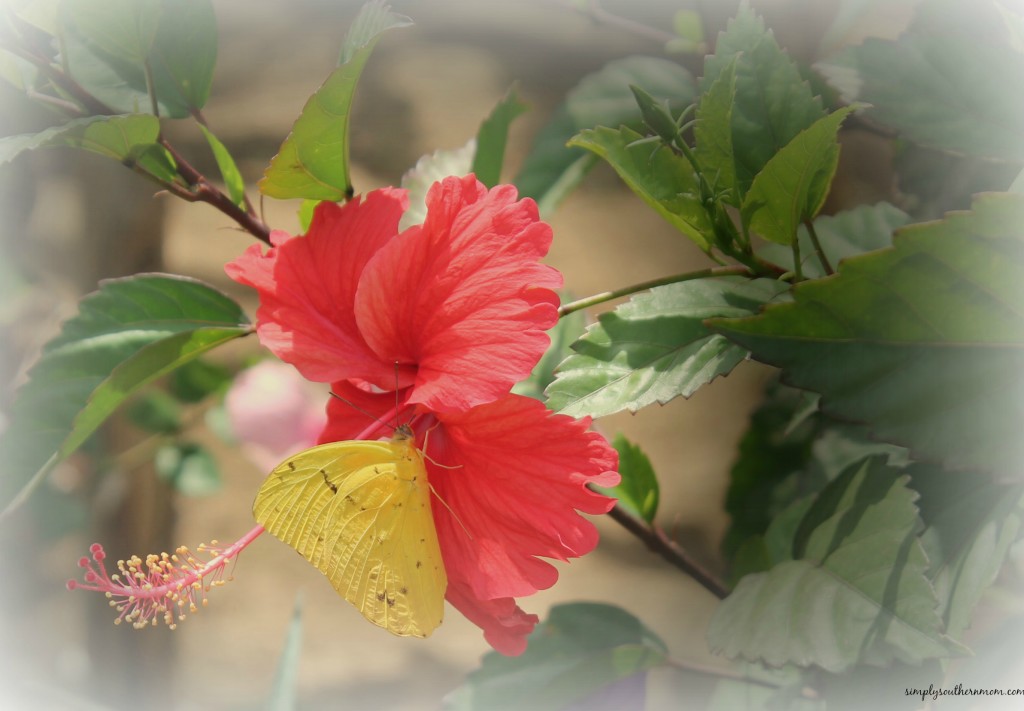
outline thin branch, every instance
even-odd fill
[[[743,276],[752,277],[756,276],[750,269],[744,266],[725,266],[723,267],[713,267],[657,279],[633,285],[612,291],[604,292],[569,303],[560,307],[558,312],[560,317],[579,310],[656,287],[670,284],[683,282],[696,279],[731,276]]]
[[[834,275],[834,270],[828,259],[820,242],[812,221],[806,218],[803,223],[807,230],[819,261],[827,275]]]
[[[730,592],[725,584],[695,561],[686,551],[668,537],[661,529],[649,524],[630,513],[617,504],[607,515],[646,544],[648,548],[685,573],[718,598],[723,600]]]

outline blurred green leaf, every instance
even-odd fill
[[[795,63],[777,44],[771,32],[765,29],[764,22],[745,5],[729,23],[725,32],[718,36],[714,55],[706,56],[700,92],[709,92],[718,78],[734,64],[735,68],[735,98],[730,114],[736,178],[736,204],[741,202],[755,177],[774,155],[805,129],[824,116],[821,101],[814,96]]]
[[[705,48],[705,40],[703,22],[699,12],[692,10],[678,10],[673,17],[673,30],[676,36],[666,44],[666,51],[690,53],[703,52]]]
[[[200,282],[170,275],[147,274],[102,282],[100,290],[82,299],[78,315],[65,323],[60,334],[45,346],[41,357],[29,373],[29,380],[17,393],[9,426],[0,438],[0,453],[5,463],[5,474],[0,480],[0,504],[5,511],[28,495],[48,469],[71,454],[131,395],[150,382],[219,345],[252,332],[241,307],[220,292]]]
[[[916,494],[906,487],[907,477],[876,458],[854,465],[822,492],[803,520],[814,523],[799,559],[784,561],[767,572],[747,575],[715,612],[708,635],[713,649],[728,656],[778,666],[785,664],[814,665],[838,674],[860,664],[884,666],[894,660],[915,664],[929,658],[942,658],[963,653],[964,649],[944,635],[942,621],[936,610],[938,601],[926,574],[929,562],[916,536],[923,528],[914,505]]]
[[[105,0],[99,3],[92,0],[62,0],[61,11],[67,20],[72,22],[78,33],[95,48],[118,59],[140,65],[147,61],[149,53],[153,45],[161,15],[161,0]]]
[[[950,469],[972,468],[1019,476],[1024,446],[1019,430],[1024,417],[1024,317],[1019,307],[1024,298],[1024,197],[1010,194],[992,194],[978,197],[970,213],[952,213],[946,220],[905,227],[897,233],[893,247],[845,260],[835,277],[802,284],[794,289],[795,303],[776,306],[750,319],[714,320],[708,324],[752,352],[756,359],[781,367],[788,383],[822,394],[821,409],[827,414],[853,422],[867,423],[876,439],[908,446],[918,459],[943,462]]]
[[[834,268],[843,259],[892,246],[892,232],[910,222],[910,217],[904,212],[890,204],[885,202],[872,205],[863,205],[832,215],[821,215],[812,222],[824,252]],[[818,278],[826,276],[824,269],[814,253],[814,248],[805,226],[798,227],[798,237],[803,264],[803,275],[808,278]],[[761,256],[791,271],[794,267],[792,249],[778,244],[767,244],[758,251]]]
[[[476,148],[471,170],[480,181],[489,188],[498,184],[504,159],[509,128],[512,121],[518,116],[527,110],[528,106],[519,99],[516,89],[512,87],[482,123],[476,137]]]
[[[343,201],[352,194],[349,172],[349,151],[348,130],[352,102],[359,77],[381,33],[388,29],[409,26],[409,19],[390,12],[383,2],[371,2],[365,5],[351,26],[343,47],[341,64],[307,102],[289,134],[259,181],[260,191],[267,196],[282,199],[294,198]]]
[[[114,110],[125,113],[148,112],[152,110],[151,90],[155,94],[161,115],[176,118],[186,117],[203,106],[209,95],[217,51],[217,37],[215,19],[210,0],[115,0],[97,3],[92,0],[65,0],[61,7],[69,10],[60,15],[62,43],[72,75],[80,85]]]
[[[630,301],[601,316],[572,347],[576,352],[560,365],[554,382],[547,388],[548,404],[552,409],[577,417],[585,415],[599,417],[626,409],[633,411],[657,402],[663,404],[680,395],[688,397],[701,386],[728,372],[746,357],[746,351],[704,326],[704,319],[729,314],[752,314],[787,291],[787,284],[768,280],[750,281],[738,278],[709,278],[661,286],[633,297]]]
[[[619,708],[643,708],[643,672],[666,663],[667,652],[663,642],[632,615],[614,606],[592,603],[572,603],[552,607],[548,620],[536,627],[523,654],[514,658],[491,652],[484,657],[481,667],[469,675],[465,684],[446,698],[445,708],[449,711],[498,711],[527,708],[536,711],[558,711],[608,690],[614,684],[638,675],[638,686]]]
[[[173,434],[179,432],[181,428],[181,407],[177,400],[167,393],[161,390],[152,390],[131,401],[126,408],[126,416],[135,425],[148,432],[158,434]]]
[[[652,465],[644,452],[620,433],[614,438],[613,445],[619,456],[619,472],[622,478],[620,484],[612,488],[597,487],[599,491],[616,498],[623,507],[649,523],[653,522],[657,512],[659,500],[659,485]]]
[[[286,635],[285,641],[274,677],[274,681],[267,707],[268,711],[294,711],[297,707],[297,690],[298,670],[301,654],[303,631],[303,599],[301,591],[296,597],[292,617]]]
[[[566,143],[582,130],[602,125],[612,127],[627,125],[638,130],[642,128],[640,112],[628,86],[639,86],[658,100],[667,100],[673,112],[681,111],[696,97],[696,84],[691,74],[678,63],[655,57],[633,56],[611,61],[601,69],[584,77],[568,94],[549,122],[537,137],[515,181],[521,195],[547,206],[546,214],[556,206],[559,198],[567,194],[579,183],[596,161],[580,148],[567,148]]]
[[[612,129],[603,127],[592,130],[584,130],[570,141],[570,145],[587,149],[607,161],[631,189],[660,215],[705,252],[710,249],[714,236],[712,222],[701,199],[698,178],[689,161],[661,142],[644,140],[644,136],[627,127]]]
[[[845,102],[861,101],[871,105],[865,114],[869,118],[896,129],[909,140],[926,146],[1003,161],[1024,162],[1024,93],[1011,90],[1024,74],[1024,55],[1005,43],[968,36],[946,25],[941,33],[908,32],[895,41],[871,38],[816,66],[840,92]],[[983,3],[972,9],[978,12],[991,11],[991,4]]]
[[[230,198],[234,204],[243,207],[245,202],[245,186],[244,181],[231,154],[219,139],[205,126],[200,124],[201,129],[211,149],[227,189]]]
[[[812,220],[822,208],[838,164],[839,148],[837,137],[841,123],[854,108],[845,107],[821,119],[802,131],[772,157],[753,181],[743,201],[742,211],[749,221],[750,228],[770,241],[788,245],[796,239],[798,226],[805,220]]]
[[[222,488],[221,476],[215,459],[205,447],[196,443],[176,442],[161,446],[156,453],[154,463],[158,476],[183,495],[196,497],[213,495]]]
[[[185,403],[195,403],[200,401],[220,390],[224,389],[233,381],[233,375],[228,369],[201,358],[197,358],[176,369],[170,376],[169,387],[170,393],[178,400]]]
[[[1024,485],[998,483],[986,478],[944,471],[934,466],[917,464],[910,468],[911,487],[920,494],[919,509],[928,527],[921,538],[930,563],[928,575],[934,586],[940,602],[939,612],[943,617],[948,634],[959,641],[970,624],[971,616],[982,595],[995,580],[1004,563],[1010,547],[1018,539],[1021,529],[1021,503]]]

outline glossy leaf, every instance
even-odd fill
[[[512,87],[480,126],[476,138],[476,150],[473,158],[472,171],[480,181],[490,188],[499,184],[510,124],[515,118],[527,110],[527,105],[520,100],[514,86]]]
[[[348,130],[352,102],[359,77],[381,33],[388,29],[411,25],[407,18],[390,12],[382,2],[371,2],[364,6],[351,27],[342,50],[342,63],[307,102],[284,142],[266,170],[259,184],[260,191],[267,196],[282,199],[294,198],[339,201],[348,199],[353,189],[350,183]]]
[[[569,148],[565,144],[582,130],[600,126],[617,127],[625,124],[639,131],[642,126],[640,112],[629,86],[637,85],[658,100],[666,100],[674,112],[680,111],[693,101],[696,95],[696,84],[691,74],[678,63],[655,57],[633,56],[611,61],[601,69],[584,77],[567,95],[566,99],[536,139],[515,182],[522,196],[532,198],[552,210],[558,201],[545,198],[557,189],[562,197],[575,187],[595,162],[590,155],[578,148]]]
[[[767,572],[747,575],[715,612],[708,635],[713,648],[731,658],[741,658],[777,666],[785,664],[814,665],[838,674],[860,664],[883,666],[894,660],[915,664],[927,659],[954,656],[965,650],[944,635],[942,621],[936,610],[938,601],[926,574],[929,562],[916,535],[923,529],[914,504],[916,494],[906,487],[907,477],[876,459],[856,464],[824,490],[803,520],[816,522],[799,559],[782,562]]]
[[[244,181],[231,154],[219,139],[204,125],[199,125],[212,151],[231,200],[235,205],[244,206],[245,200],[245,186]]]
[[[896,129],[909,140],[926,146],[1000,160],[1024,163],[1024,93],[1006,90],[1024,75],[1024,55],[1003,43],[947,34],[935,35],[911,32],[894,41],[875,38],[867,38],[862,45],[848,49],[837,57],[816,66],[841,93],[845,102],[860,101],[872,105],[865,115],[876,121]]]
[[[832,268],[844,259],[892,246],[892,232],[910,222],[910,216],[889,203],[878,203],[874,205],[862,205],[834,215],[821,215],[813,221],[814,229]],[[826,276],[824,268],[815,254],[813,246],[805,226],[801,225],[798,231],[803,274],[808,278],[818,278]],[[791,271],[794,269],[792,248],[777,244],[769,244],[758,250],[761,256]]]
[[[593,708],[593,699],[631,679],[635,682],[626,687],[628,698],[619,698],[618,708],[644,708],[643,673],[666,662],[667,652],[661,640],[632,615],[614,606],[594,603],[573,603],[552,607],[548,620],[536,627],[530,638],[527,650],[518,657],[503,656],[493,652],[486,655],[480,668],[469,675],[466,684],[448,697],[445,706],[448,711],[498,711],[528,708],[537,711],[559,711],[579,702],[583,708]]]
[[[28,382],[17,392],[10,425],[0,440],[0,448],[6,467],[0,486],[0,507],[6,508],[17,495],[20,501],[52,455],[49,467],[71,455],[131,395],[150,382],[219,345],[252,331],[240,306],[216,290],[195,280],[165,275],[149,274],[103,282],[99,291],[82,299],[79,314],[64,324],[61,333],[44,347],[42,356],[30,372]]]
[[[658,481],[650,461],[640,447],[632,443],[623,434],[617,434],[612,443],[619,456],[619,472],[621,476],[620,484],[610,489],[598,488],[601,492],[618,499],[620,505],[649,523],[652,523],[657,513],[659,498],[659,488]]]
[[[799,285],[794,291],[795,303],[773,307],[750,319],[712,322],[712,326],[752,352],[756,359],[781,367],[787,382],[822,394],[821,407],[825,414],[868,425],[876,438],[909,447],[917,459],[945,462],[947,468],[988,470],[1018,476],[1024,449],[1019,427],[1024,418],[1024,384],[1018,376],[1024,367],[1024,312],[1024,198],[1009,193],[979,197],[972,212],[951,214],[946,220],[907,227],[898,232],[893,247],[846,260],[835,277]]]
[[[710,250],[714,232],[710,217],[701,200],[698,178],[688,160],[660,142],[644,140],[644,136],[627,127],[616,129],[602,128],[583,131],[570,141],[570,145],[587,149],[606,160],[629,187],[661,216],[704,251]]]
[[[701,80],[701,93],[708,92],[719,77],[735,62],[735,99],[730,114],[736,177],[736,202],[740,202],[756,176],[774,155],[805,129],[824,116],[820,100],[814,97],[809,86],[803,79],[795,62],[780,49],[771,32],[767,31],[762,20],[749,7],[742,7],[716,41],[715,54],[705,58],[704,75]]]
[[[747,217],[751,229],[770,241],[788,245],[796,238],[798,226],[805,220],[812,220],[821,209],[829,190],[839,159],[838,131],[842,122],[853,109],[847,106],[819,120],[801,132],[773,156],[754,179],[743,201],[742,212]]]
[[[547,389],[548,403],[551,408],[576,417],[587,415],[598,417],[624,410],[634,411],[654,403],[663,404],[680,395],[687,397],[717,376],[726,374],[746,357],[746,351],[716,334],[704,325],[704,319],[729,314],[754,314],[765,304],[780,297],[786,290],[785,284],[768,280],[751,281],[716,278],[690,281],[658,287],[634,297],[613,311],[601,315],[599,319],[573,347],[576,352],[560,365],[555,380]]]
[[[154,462],[155,468],[158,475],[178,492],[187,496],[207,496],[218,492],[222,487],[220,472],[215,459],[206,448],[198,444],[181,442],[166,444],[156,451]]]

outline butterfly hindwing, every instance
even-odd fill
[[[335,442],[312,448],[285,461],[271,472],[258,493],[253,509],[256,520],[275,536],[292,547],[328,577],[335,589],[370,621],[398,635],[426,637],[442,622],[446,578],[431,512],[430,493],[422,457],[411,440],[397,435],[393,440]]]

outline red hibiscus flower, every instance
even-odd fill
[[[343,206],[321,203],[304,238],[275,232],[266,255],[257,244],[226,268],[231,278],[258,289],[257,331],[263,344],[309,379],[332,383],[333,393],[320,443],[366,437],[374,416],[385,422],[412,422],[418,446],[427,453],[428,478],[438,499],[432,509],[448,579],[447,600],[483,630],[489,643],[504,654],[519,654],[538,618],[522,611],[513,600],[553,585],[558,571],[538,557],[566,560],[590,552],[598,541],[595,527],[576,512],[606,513],[615,501],[589,490],[586,484],[615,485],[616,454],[599,434],[587,431],[588,422],[550,413],[540,402],[508,393],[514,383],[527,376],[549,343],[545,331],[557,322],[559,272],[540,263],[551,242],[551,228],[539,220],[533,201],[517,201],[513,186],[487,189],[472,176],[442,180],[428,193],[426,222],[398,233],[398,223],[407,204],[404,190],[380,189]]]

